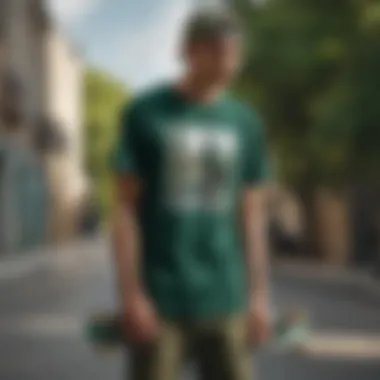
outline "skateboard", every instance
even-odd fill
[[[280,351],[287,351],[302,352],[306,342],[310,334],[310,318],[304,311],[296,310],[285,314],[274,323],[272,338],[259,350]],[[86,338],[93,347],[107,351],[112,350],[127,344],[127,340],[124,335],[121,323],[121,317],[115,313],[106,312],[93,315],[89,319],[85,327],[85,332]]]

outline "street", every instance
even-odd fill
[[[99,353],[89,346],[83,337],[83,324],[90,313],[102,310],[111,310],[115,303],[114,286],[111,261],[107,255],[107,245],[102,239],[67,249],[66,253],[45,256],[36,262],[0,262],[0,380],[81,380],[122,379],[124,353]],[[274,271],[274,282],[275,304],[280,310],[301,305],[311,313],[313,326],[317,331],[346,334],[357,333],[373,336],[380,335],[380,298],[362,288],[353,285],[346,281],[336,280],[331,276],[324,280],[317,276],[297,276],[290,272]],[[303,356],[295,354],[266,354],[255,357],[257,378],[267,380],[305,379],[310,380],[375,380],[380,378],[380,358],[360,358],[319,355]]]

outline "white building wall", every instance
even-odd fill
[[[82,125],[83,121],[82,114],[82,64],[81,60],[64,37],[60,33],[58,30],[51,30],[46,37],[47,71],[47,97],[46,102],[47,112],[49,116],[58,126],[66,141],[66,148],[62,156],[60,175],[66,190],[61,196],[65,198],[68,203],[77,203],[83,195],[86,189],[85,177],[83,173],[83,146]]]

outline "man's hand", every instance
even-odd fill
[[[249,306],[248,321],[248,329],[249,333],[250,343],[257,347],[262,345],[266,343],[271,337],[272,323],[271,312],[268,297],[265,295],[255,295],[253,299]]]
[[[158,330],[158,319],[153,306],[146,296],[142,294],[135,294],[130,297],[126,303],[124,317],[124,329],[128,339],[137,342],[150,342],[156,337]]]

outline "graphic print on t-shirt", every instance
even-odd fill
[[[229,186],[235,156],[236,144],[235,135],[225,129],[209,128],[203,128],[191,126],[170,129],[167,136],[165,170],[166,175],[165,192],[166,201],[169,206],[177,210],[190,211],[197,210],[220,211],[227,207],[229,202]]]

